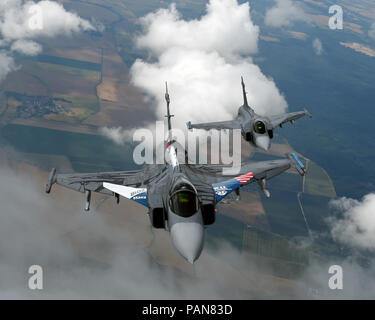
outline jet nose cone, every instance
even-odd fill
[[[257,147],[266,151],[269,150],[270,146],[270,138],[268,136],[264,135],[256,137],[255,142],[255,144]]]
[[[181,255],[192,264],[198,259],[201,253],[203,248],[204,238],[204,230],[202,225],[198,223],[188,222],[180,222],[173,225],[171,229],[171,234],[172,242],[174,246]]]

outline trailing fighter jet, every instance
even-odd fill
[[[284,123],[290,122],[293,124],[295,120],[307,115],[311,118],[311,114],[305,109],[303,111],[288,113],[267,117],[258,115],[248,104],[243,78],[241,76],[241,81],[244,101],[243,105],[239,108],[237,117],[233,120],[228,121],[193,124],[190,121],[186,123],[188,129],[202,129],[206,130],[215,129],[219,130],[222,129],[240,129],[244,139],[253,145],[261,149],[266,150],[270,148],[271,140],[273,137],[273,130],[278,126],[282,127]]]
[[[221,172],[224,166],[218,165],[186,164],[180,164],[177,155],[178,150],[177,143],[172,137],[172,132],[170,108],[170,99],[167,86],[165,97],[167,104],[168,138],[165,143],[166,157],[169,161],[162,164],[145,165],[142,170],[114,172],[74,174],[57,174],[55,168],[51,170],[45,192],[50,193],[52,185],[57,184],[84,193],[86,202],[84,207],[87,212],[90,208],[91,193],[96,192],[115,197],[118,203],[121,196],[139,203],[147,208],[151,224],[155,228],[161,228],[170,232],[173,245],[182,256],[191,263],[198,259],[203,248],[205,227],[215,222],[216,206],[220,201],[234,191],[239,195],[239,189],[244,186],[256,181],[267,197],[271,195],[266,188],[266,181],[293,167],[303,176],[305,172],[304,166],[295,154],[290,154],[287,158],[278,160],[248,163],[243,163],[239,175],[225,176]]]

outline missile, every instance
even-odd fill
[[[91,192],[90,190],[86,190],[85,193],[86,203],[85,201],[85,206],[84,210],[87,211],[91,210],[90,209],[91,197]]]
[[[266,180],[267,179],[263,178],[259,180],[258,181],[259,185],[261,189],[266,197],[266,198],[270,198],[271,194],[270,194],[269,190],[266,189]]]

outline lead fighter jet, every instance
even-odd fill
[[[293,122],[307,114],[311,119],[311,115],[305,108],[303,111],[288,113],[267,117],[258,115],[248,104],[243,78],[241,76],[241,81],[244,101],[243,105],[239,108],[237,117],[233,120],[228,121],[193,124],[190,121],[186,123],[188,129],[202,129],[206,130],[215,129],[240,129],[244,139],[253,145],[259,148],[267,151],[270,147],[271,142],[270,141],[273,137],[273,130],[278,126],[282,127],[283,124],[288,122],[295,123]]]
[[[45,192],[50,193],[52,185],[57,184],[84,193],[86,201],[85,208],[87,212],[90,208],[91,193],[95,192],[116,197],[118,204],[121,196],[134,201],[148,208],[148,213],[152,227],[165,229],[170,232],[173,245],[182,256],[191,263],[198,259],[203,248],[205,227],[214,223],[216,211],[215,206],[234,190],[239,196],[239,188],[252,182],[257,181],[267,197],[271,196],[266,188],[266,181],[293,167],[303,176],[305,172],[305,168],[295,154],[289,154],[287,159],[249,163],[243,163],[240,172],[237,176],[224,176],[222,173],[223,165],[180,164],[177,155],[177,142],[172,139],[171,115],[169,107],[170,101],[167,86],[165,97],[167,102],[168,138],[165,145],[167,161],[163,164],[144,165],[143,170],[114,172],[78,174],[57,174],[55,168],[51,170]]]

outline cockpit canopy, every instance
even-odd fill
[[[254,127],[254,131],[259,134],[263,134],[266,133],[266,127],[263,121],[257,120],[256,122],[255,120]]]
[[[189,217],[198,211],[198,201],[196,193],[194,189],[191,185],[184,183],[177,185],[170,197],[169,204],[170,208],[172,212],[180,216],[185,217]]]

